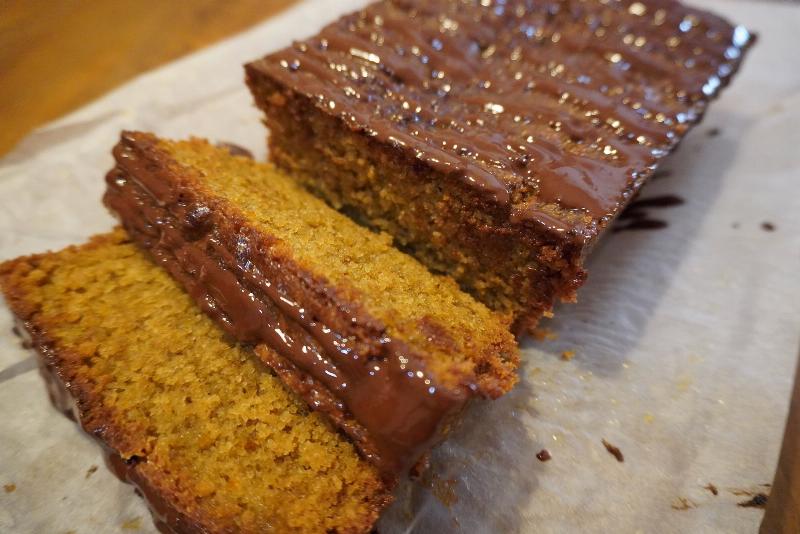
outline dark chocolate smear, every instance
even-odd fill
[[[626,231],[659,230],[668,227],[668,223],[666,221],[655,219],[640,218],[624,225],[616,225],[611,229],[615,233]]]
[[[741,507],[750,508],[765,508],[767,504],[769,496],[763,493],[758,493],[748,500],[737,503],[737,506]]]
[[[680,197],[673,195],[663,195],[634,201],[618,216],[619,222],[612,228],[613,232],[646,230],[661,229],[668,226],[667,222],[659,219],[651,218],[650,209],[657,209],[677,206],[683,204],[684,200]]]
[[[636,218],[636,214],[641,211],[651,208],[656,208],[671,207],[681,205],[685,203],[684,199],[675,195],[663,195],[659,196],[633,201],[624,211],[619,216],[620,219],[632,218]]]

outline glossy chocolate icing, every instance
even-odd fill
[[[340,322],[354,325],[347,331],[338,331],[316,318],[309,308],[313,305],[291,279],[304,277],[291,266],[271,259],[265,245],[268,239],[248,231],[244,223],[235,223],[239,231],[227,233],[218,217],[225,217],[211,209],[191,192],[179,187],[166,161],[148,138],[125,135],[113,152],[118,164],[107,176],[108,189],[104,199],[136,241],[143,245],[186,289],[204,310],[238,341],[257,344],[256,353],[294,390],[306,400],[310,407],[326,414],[353,440],[360,451],[390,478],[410,469],[440,437],[449,419],[461,410],[473,392],[469,385],[455,390],[440,386],[409,347],[385,334],[385,328],[352,305],[336,313],[348,315]],[[371,325],[372,339],[361,339],[356,325]]]
[[[714,15],[667,0],[620,1],[440,0],[396,0],[377,3],[328,25],[318,35],[247,65],[250,78],[257,72],[312,100],[318,108],[341,119],[351,129],[361,131],[444,174],[458,178],[505,211],[513,224],[532,223],[585,240],[594,236],[613,218],[692,124],[699,120],[707,103],[731,77],[753,37],[742,26],[734,27]]]

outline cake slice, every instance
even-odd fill
[[[371,232],[332,209],[273,168],[198,140],[172,142],[142,133],[125,132],[114,150],[117,165],[107,175],[106,205],[119,216],[132,238],[146,249],[186,288],[198,304],[236,340],[257,345],[256,354],[314,409],[326,414],[389,479],[412,468],[441,436],[471,397],[496,398],[514,385],[519,353],[506,321],[461,291],[451,279],[430,274],[419,262],[393,248],[389,237]]]
[[[376,468],[358,455],[357,450],[320,415],[310,410],[247,349],[234,343],[201,312],[175,281],[130,242],[121,229],[92,239],[88,244],[54,253],[19,258],[0,265],[0,282],[8,303],[40,356],[40,367],[55,406],[73,417],[104,448],[114,473],[139,488],[160,530],[173,533],[260,532],[369,532],[381,509],[390,501],[389,489]]]
[[[363,223],[390,233],[398,244],[434,270],[448,273],[490,308],[513,315],[517,332],[529,329],[559,300],[572,301],[585,277],[584,257],[661,161],[703,115],[709,101],[728,83],[754,39],[746,30],[709,13],[667,0],[506,1],[386,0],[340,18],[317,35],[246,65],[247,83],[267,119],[270,158],[310,190]]]

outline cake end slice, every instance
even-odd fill
[[[519,355],[506,319],[464,293],[451,279],[431,274],[421,263],[394,248],[388,235],[371,232],[326,205],[272,166],[234,155],[203,140],[169,141],[142,132],[125,132],[114,150],[117,165],[108,174],[105,202],[135,239],[186,288],[200,306],[237,340],[272,347],[275,355],[263,358],[312,408],[328,415],[384,473],[392,477],[413,467],[441,437],[471,398],[498,398],[515,384]]]
[[[116,474],[139,488],[161,531],[179,533],[220,532],[327,532],[346,533],[369,532],[381,509],[391,500],[390,490],[374,466],[362,459],[349,441],[331,427],[320,415],[310,411],[247,349],[234,343],[205,316],[175,282],[132,244],[122,230],[96,237],[84,246],[9,261],[0,265],[0,281],[6,300],[39,354],[40,366],[55,406],[71,415],[103,447]]]

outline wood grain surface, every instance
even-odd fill
[[[794,391],[790,406],[783,443],[778,466],[764,519],[761,526],[760,534],[800,534],[800,364],[795,376]]]
[[[143,72],[245,29],[281,11],[296,0],[161,0],[0,0],[0,155],[5,154],[26,134],[36,127],[73,110]]]

